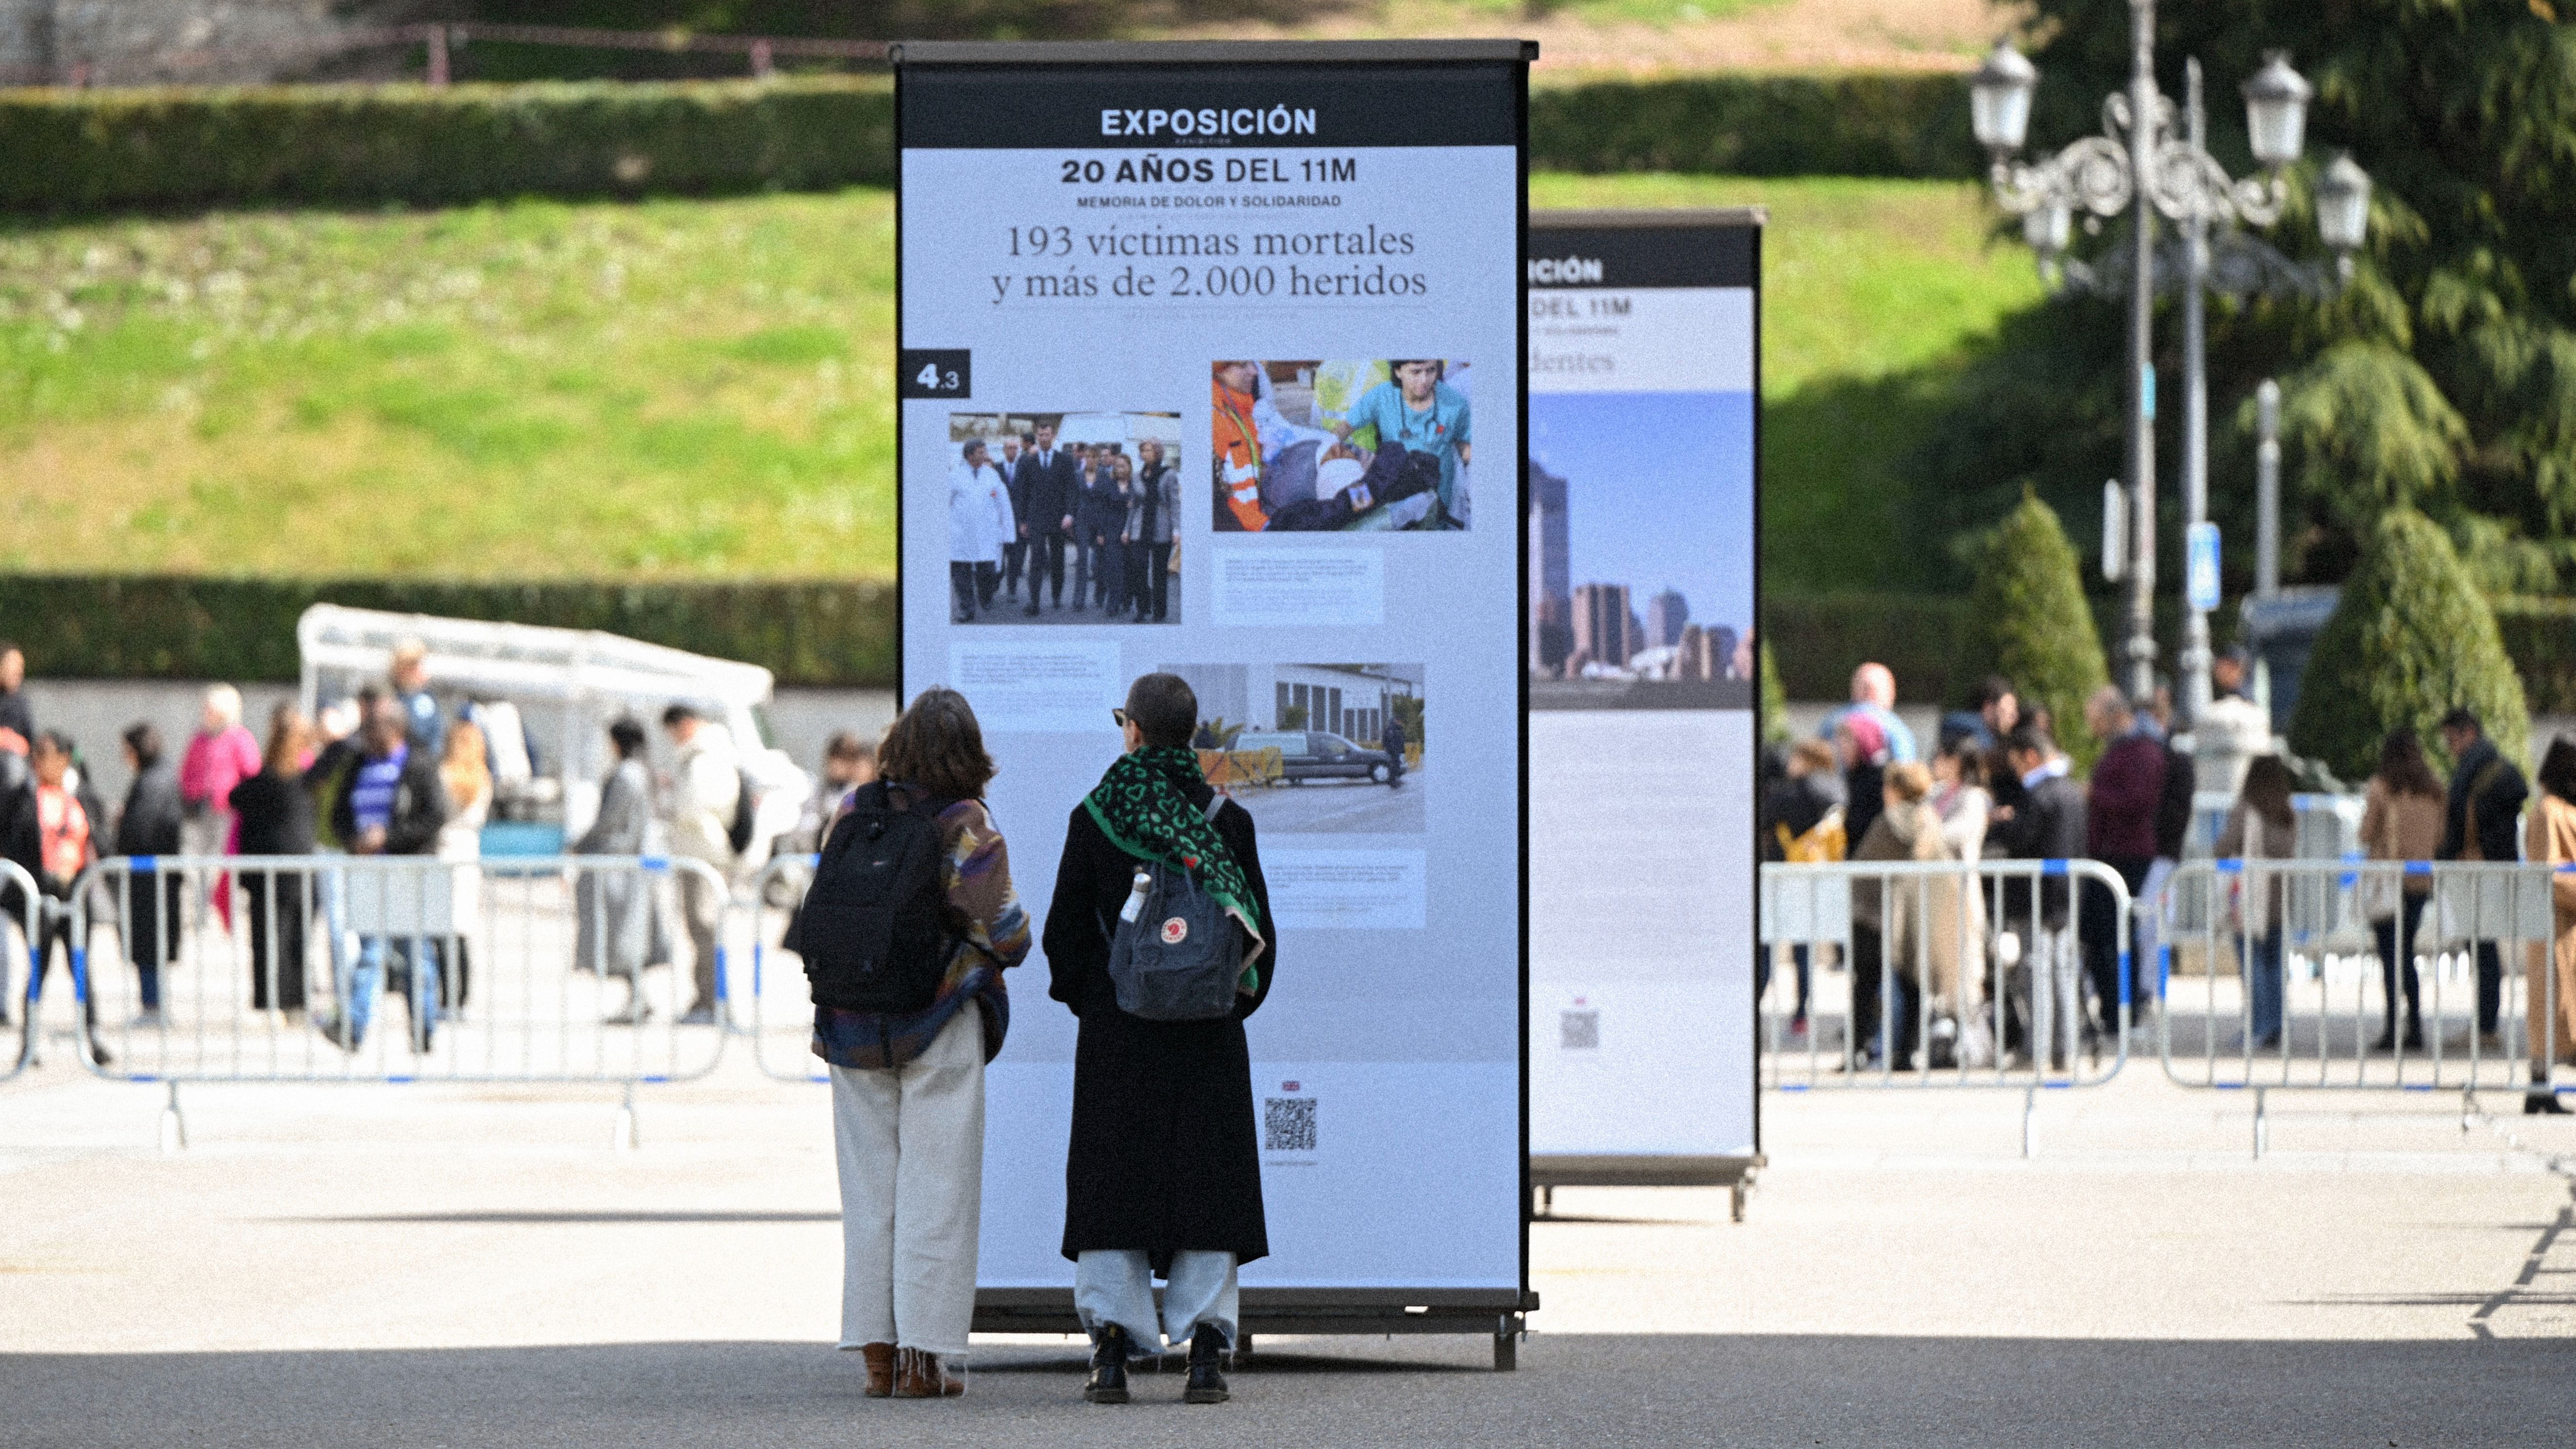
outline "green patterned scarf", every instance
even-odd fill
[[[1110,842],[1131,856],[1184,870],[1223,907],[1240,919],[1253,938],[1256,956],[1266,930],[1243,869],[1212,824],[1191,801],[1186,788],[1204,782],[1195,754],[1186,748],[1149,746],[1119,757],[1084,804]]]

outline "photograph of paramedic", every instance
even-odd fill
[[[948,444],[951,615],[953,623],[1028,624],[1174,623],[1180,619],[1178,530],[1181,426],[1178,412],[952,413]]]
[[[1468,528],[1472,515],[1472,437],[1467,362],[1436,359],[1273,361],[1220,360],[1211,365],[1215,529],[1221,532],[1430,531]]]
[[[1346,663],[1181,663],[1162,667],[1192,684],[1202,715],[1193,739],[1204,777],[1250,812],[1262,833],[1419,833],[1426,831],[1426,801],[1431,779],[1426,738],[1426,670],[1422,664]]]

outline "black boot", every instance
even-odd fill
[[[1188,1377],[1183,1401],[1194,1405],[1226,1402],[1230,1394],[1220,1366],[1224,1348],[1223,1334],[1213,1325],[1202,1324],[1196,1328],[1188,1353]]]
[[[2569,1109],[2558,1101],[2555,1093],[2546,1088],[2539,1088],[2526,1093],[2524,1109],[2525,1115],[2569,1115]]]
[[[1127,1363],[1129,1355],[1129,1336],[1122,1327],[1113,1324],[1101,1329],[1095,1339],[1090,1374],[1083,1395],[1088,1402],[1100,1404],[1124,1404],[1129,1402]]]

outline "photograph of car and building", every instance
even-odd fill
[[[1209,779],[1252,813],[1262,832],[1419,834],[1427,828],[1426,670],[1422,664],[1203,664],[1162,665],[1192,683],[1203,715],[1195,742]]]

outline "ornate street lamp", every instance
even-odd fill
[[[2024,144],[2038,78],[2036,68],[2002,39],[1971,79],[1972,129],[1992,157],[1990,179],[1999,204],[2023,219],[2025,236],[2051,280],[2107,290],[2123,282],[2130,301],[2130,401],[2127,506],[2130,510],[2125,689],[2143,705],[2154,688],[2155,487],[2152,310],[2157,281],[2155,215],[2181,224],[2186,366],[2183,479],[2186,522],[2205,520],[2207,455],[2203,292],[2209,281],[2208,223],[2224,224],[2224,284],[2231,290],[2324,291],[2329,284],[2236,231],[2240,224],[2266,229],[2280,218],[2289,197],[2285,169],[2301,158],[2310,85],[2277,50],[2242,88],[2252,151],[2264,170],[2260,177],[2231,178],[2206,148],[2198,61],[2189,62],[2188,106],[2180,109],[2157,89],[2153,73],[2154,0],[2132,0],[2132,74],[2128,88],[2103,99],[2103,131],[2030,163],[2015,159]],[[2367,222],[2369,179],[2346,157],[2327,169],[2316,190],[2320,236],[2337,254],[2337,275],[2348,277]],[[2077,208],[2099,218],[2134,211],[2133,255],[2126,267],[2088,268],[2063,258]],[[2179,712],[2185,724],[2198,721],[2209,703],[2207,617],[2186,608]]]

